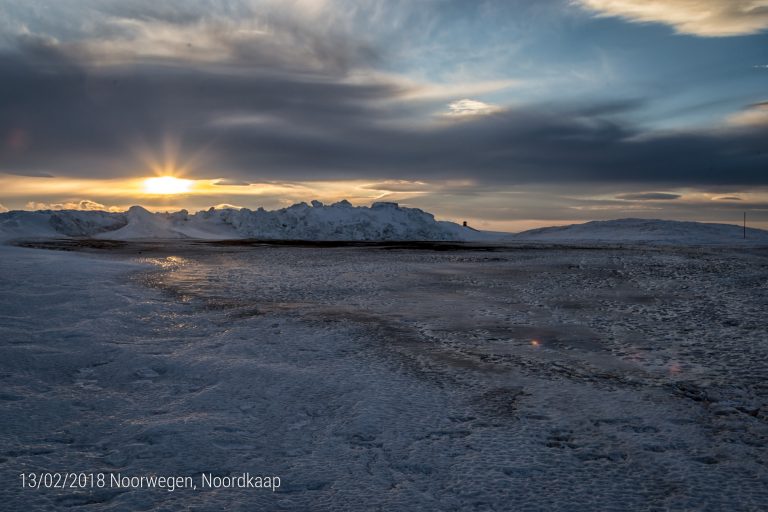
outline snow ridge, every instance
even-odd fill
[[[741,226],[734,225],[631,218],[535,229],[516,234],[482,232],[450,222],[436,220],[432,214],[415,208],[402,207],[395,203],[383,202],[357,207],[345,200],[326,206],[318,201],[297,204],[275,211],[242,209],[210,209],[191,214],[185,210],[169,213],[152,213],[139,206],[133,206],[126,212],[82,211],[75,210],[15,211],[0,213],[0,239],[28,238],[95,238],[117,240],[168,239],[237,239],[363,241],[445,241],[609,243],[614,242],[692,245],[727,244],[768,244],[768,231],[748,227],[745,242]]]
[[[296,240],[416,240],[459,241],[479,238],[477,232],[450,222],[436,221],[433,215],[420,209],[401,207],[396,203],[378,202],[369,207],[355,207],[344,200],[327,206],[316,200],[311,205],[301,202],[290,207],[272,211],[243,209],[211,209],[191,214],[186,210],[170,213],[152,213],[139,206],[133,206],[126,212],[80,211],[73,210],[55,211],[13,211],[0,214],[0,239],[31,237],[47,238],[86,237],[117,240],[198,238],[203,239],[235,239],[242,238]]]

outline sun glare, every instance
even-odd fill
[[[192,185],[192,180],[181,179],[170,176],[147,178],[144,182],[144,191],[150,194],[179,194],[188,192]]]

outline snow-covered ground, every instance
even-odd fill
[[[497,248],[492,251],[357,247],[294,247],[183,242],[146,243],[61,243],[60,248],[82,247],[83,253],[0,247],[0,435],[0,509],[33,511],[82,507],[87,510],[565,510],[765,510],[768,505],[768,387],[768,348],[765,319],[768,315],[768,253],[763,249],[688,248]],[[18,474],[23,471],[72,471],[186,475],[256,473],[282,477],[278,492],[214,490],[21,490]]]

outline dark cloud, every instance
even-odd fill
[[[213,183],[213,185],[224,186],[249,186],[252,184],[247,181],[227,179],[219,179]]]
[[[90,65],[91,52],[78,47],[64,47],[46,38],[25,37],[16,50],[0,56],[0,140],[20,129],[25,135],[24,147],[0,148],[0,171],[27,175],[37,173],[91,177],[128,176],[143,172],[136,157],[136,145],[158,143],[169,133],[182,140],[182,155],[205,149],[206,166],[190,170],[191,177],[228,176],[235,181],[350,179],[403,180],[469,179],[486,184],[572,183],[576,182],[654,184],[666,186],[768,185],[767,125],[753,125],[694,132],[647,133],[620,119],[643,103],[637,99],[593,105],[531,105],[455,121],[433,116],[428,124],[411,122],[418,113],[443,109],[445,105],[404,99],[414,86],[365,74],[351,78],[350,67],[361,69],[367,54],[353,43],[334,45],[334,39],[293,24],[288,28],[290,45],[311,48],[289,62],[272,58],[247,42],[234,52],[234,60],[218,63],[147,59],[109,65]]]
[[[617,199],[625,200],[642,201],[671,200],[675,200],[681,198],[682,196],[678,194],[664,193],[652,192],[654,193],[632,193],[617,195]]]
[[[5,170],[0,167],[0,172],[11,175],[22,176],[26,177],[47,178],[53,178],[54,176],[49,173],[34,171],[33,170],[27,171],[19,171]]]

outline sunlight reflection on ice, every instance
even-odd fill
[[[163,258],[143,258],[139,261],[151,264],[159,267],[165,270],[172,270],[181,267],[191,262],[189,260],[182,257],[176,256],[170,256]]]

